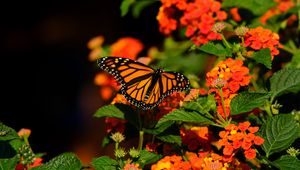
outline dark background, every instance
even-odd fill
[[[10,1],[7,5],[2,4],[0,8],[1,38],[1,83],[1,94],[0,121],[15,129],[28,128],[33,130],[29,140],[35,152],[46,152],[45,160],[47,160],[63,152],[70,151],[77,153],[83,161],[89,161],[92,156],[104,154],[100,147],[104,129],[103,121],[92,117],[93,113],[103,104],[98,93],[98,88],[93,83],[94,74],[99,70],[94,63],[89,62],[87,58],[89,51],[86,46],[88,40],[98,35],[104,35],[106,44],[111,44],[121,37],[130,36],[141,39],[146,48],[161,43],[162,36],[158,31],[157,23],[155,18],[158,11],[159,1],[142,12],[140,19],[134,19],[131,15],[121,18],[119,8],[121,1],[113,0],[104,1],[98,0],[83,1],[79,2],[71,1],[46,0],[36,3]]]

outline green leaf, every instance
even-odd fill
[[[232,55],[231,51],[226,48],[219,42],[209,42],[199,47],[200,50],[209,54],[215,55],[221,57],[225,57],[230,56]]]
[[[268,100],[270,96],[268,93],[261,93],[247,92],[244,92],[240,93],[232,99],[231,103],[230,104],[230,114],[232,115],[236,115],[241,113],[248,112],[254,109],[255,108],[263,106],[266,101],[268,101]]]
[[[184,109],[177,109],[170,113],[163,116],[158,122],[156,126],[157,127],[158,127],[163,123],[170,121],[177,121],[184,122],[197,123],[208,124],[212,124],[213,122],[209,119],[199,114],[198,112],[194,111],[191,112],[183,110]]]
[[[116,103],[118,104],[115,104],[104,106],[98,109],[94,115],[94,116],[99,118],[106,117],[112,117],[121,119],[125,119],[127,120],[137,128],[138,128],[138,117],[136,112],[132,107],[128,105],[122,104]]]
[[[272,58],[271,53],[269,48],[264,48],[266,49],[263,49],[253,53],[253,56],[254,60],[257,60],[255,61],[264,65],[269,69],[273,68],[272,67]]]
[[[83,165],[76,155],[73,153],[64,153],[54,158],[45,164],[44,165],[35,167],[30,170],[79,170],[83,168]]]
[[[289,68],[291,69],[283,69],[275,73],[274,74],[271,78],[270,81],[271,87],[270,91],[272,94],[272,99],[274,98],[290,92],[295,93],[299,91],[300,89],[300,69],[293,69]]]
[[[242,8],[246,9],[250,11],[255,15],[261,15],[263,14],[272,7],[276,5],[276,3],[272,0],[225,0],[224,2],[223,0],[222,7],[224,8],[235,7]]]
[[[300,160],[293,156],[288,155],[284,155],[282,156],[278,159],[273,162],[277,168],[279,168],[281,170],[298,170],[300,166]]]
[[[128,13],[129,9],[131,6],[135,1],[136,0],[123,0],[120,7],[121,13],[122,18],[124,16]]]
[[[95,169],[96,170],[116,170],[118,164],[116,160],[114,160],[107,156],[101,156],[103,157],[96,158],[92,160],[92,164]]]
[[[148,1],[143,0],[139,0],[138,2],[137,0],[135,4],[134,2],[132,9],[132,13],[133,17],[138,18],[140,15],[141,11],[150,5],[154,3],[155,3],[155,1],[151,1],[147,0]]]
[[[108,137],[110,136],[105,136],[102,141],[102,142],[101,146],[104,147],[108,145],[111,141],[112,140]]]
[[[147,133],[155,135],[157,135],[163,132],[168,128],[174,124],[176,122],[172,121],[168,121],[166,122],[159,124],[161,125],[156,125],[155,128],[151,129],[144,129],[144,132]]]
[[[206,113],[210,111],[210,110],[214,110],[216,107],[216,103],[214,97],[211,95],[206,96],[208,97],[200,97],[198,98],[194,101],[189,102],[184,104],[183,107],[184,108],[187,110],[191,110],[196,111],[200,113]]]
[[[298,138],[299,130],[299,128],[295,120],[294,120],[292,115],[281,114],[270,118],[262,125],[260,133],[265,140],[262,146],[263,150],[266,152],[266,156],[269,157],[272,153],[283,151],[283,150],[288,148],[294,141],[294,140]]]
[[[181,142],[181,137],[177,135],[174,135],[168,134],[166,135],[162,135],[156,136],[157,138],[164,142],[171,143],[179,145],[181,145],[182,141]]]
[[[162,156],[151,152],[149,152],[146,150],[141,150],[140,152],[140,156],[137,161],[138,164],[139,162],[139,164],[142,169],[145,165],[153,163],[159,160]]]
[[[0,141],[12,140],[13,139],[19,138],[19,137],[16,131],[13,129],[5,125],[1,122],[0,123]]]
[[[0,158],[0,170],[15,170],[15,168],[16,166],[19,161],[19,159],[18,155],[13,156],[15,157],[9,158]]]
[[[293,55],[292,59],[286,66],[286,67],[291,68],[300,68],[300,49],[298,49]]]

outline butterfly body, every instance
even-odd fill
[[[125,58],[113,57],[103,57],[97,61],[100,68],[106,71],[112,75],[120,82],[122,86],[119,92],[124,95],[127,100],[134,105],[143,109],[144,110],[151,109],[158,105],[162,100],[165,97],[175,91],[181,91],[188,90],[190,85],[189,81],[185,76],[180,73],[172,72],[166,72],[160,68],[155,70],[148,66],[143,64],[136,61]]]

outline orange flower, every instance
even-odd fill
[[[235,8],[231,8],[230,11],[230,13],[234,21],[239,22],[241,21],[241,17],[238,12],[238,8],[236,6]]]
[[[183,144],[188,146],[189,150],[195,150],[202,146],[204,150],[208,150],[210,149],[210,145],[211,135],[209,132],[207,127],[192,127],[192,128],[188,130],[183,128],[180,129],[180,133],[182,141]]]
[[[31,130],[26,128],[23,128],[19,130],[18,135],[23,138],[26,138],[24,137],[28,138],[30,136],[31,132]]]
[[[139,164],[129,163],[131,164],[127,163],[126,164],[123,169],[124,170],[143,170],[139,168]]]
[[[253,149],[247,149],[249,150],[245,150],[244,153],[245,157],[248,159],[254,159],[256,156],[256,151]]]
[[[176,30],[177,26],[177,22],[176,20],[171,18],[170,16],[172,15],[173,11],[171,8],[167,8],[163,6],[162,5],[159,9],[159,12],[156,18],[158,21],[160,26],[159,30],[166,35],[169,35],[172,31]]]
[[[161,0],[162,4],[159,10],[157,17],[158,23],[159,21],[160,31],[166,35],[168,35],[177,28],[179,24],[184,27],[186,27],[186,31],[185,33],[186,37],[190,38],[196,45],[200,45],[206,43],[211,40],[221,39],[221,36],[217,33],[216,33],[211,30],[216,21],[224,21],[227,17],[227,14],[223,11],[221,11],[221,2],[214,0],[194,0],[190,1],[178,0]],[[178,16],[180,22],[178,24],[176,15]]]
[[[93,38],[88,42],[87,47],[92,50],[93,50],[93,49],[101,47],[104,41],[104,37],[102,36],[98,36]]]
[[[245,47],[249,47],[254,50],[258,50],[266,48],[269,48],[271,52],[272,58],[273,59],[275,55],[278,55],[280,50],[276,49],[280,46],[279,41],[279,36],[277,33],[273,33],[272,31],[268,29],[265,29],[261,26],[256,28],[251,29],[246,33],[244,37],[245,39],[245,44],[244,42]]]
[[[88,58],[89,58],[90,61],[94,61],[99,58],[100,58],[103,50],[102,47],[102,45],[104,41],[104,37],[102,36],[98,36],[93,38],[88,42],[87,47],[91,50],[92,50],[89,54]]]
[[[114,56],[122,57],[127,58],[134,60],[136,59],[138,54],[142,51],[144,47],[142,43],[137,39],[129,37],[119,38],[115,43],[111,45],[111,55]]]
[[[186,156],[190,162],[193,170],[221,170],[226,169],[230,166],[227,163],[223,162],[223,160],[222,156],[219,155],[214,153],[204,153],[206,154],[199,153],[199,157],[197,154],[191,152],[187,152],[186,155]]]
[[[94,81],[95,84],[101,87],[100,90],[100,95],[102,98],[102,99],[106,101],[111,99],[114,92],[118,91],[120,87],[114,78],[110,75],[104,72],[100,72],[95,76]]]
[[[164,99],[163,100],[161,104],[159,104],[158,109],[159,107],[159,112],[156,116],[156,120],[158,120],[163,116],[178,108],[179,108],[183,101],[185,96],[185,94],[181,92],[176,92],[168,96]]]
[[[243,61],[241,60],[235,60],[231,58],[229,58],[224,61],[219,62],[210,72],[207,72],[206,77],[206,85],[211,88],[210,89],[207,93],[211,93],[215,92],[215,98],[217,102],[217,112],[224,117],[225,117],[224,108],[223,110],[224,106],[227,116],[231,115],[230,114],[230,103],[232,99],[237,93],[241,86],[247,86],[250,82],[249,70],[247,67],[243,66]],[[222,94],[224,101],[225,106],[222,105],[220,90],[218,89],[222,89]]]
[[[181,156],[173,155],[171,156],[166,156],[160,160],[155,164],[154,163],[151,167],[151,170],[184,170],[190,170],[191,168],[191,164],[188,162],[182,160]]]
[[[275,15],[276,15],[286,12],[291,8],[295,6],[295,3],[291,0],[274,0],[277,4],[276,6],[270,9],[262,16],[261,15],[260,21],[261,23],[266,24],[268,19]]]
[[[255,134],[253,133],[257,131],[248,130],[255,128],[250,126],[250,122],[245,122],[241,123],[237,126],[233,124],[231,124],[225,127],[225,131],[222,131],[218,133],[221,138],[218,142],[219,147],[220,146],[224,146],[223,150],[223,154],[227,156],[232,157],[237,150],[241,148],[246,152],[244,152],[246,159],[251,159],[255,158],[256,154],[254,149],[251,148],[253,144],[258,145],[259,145],[263,144],[264,140],[264,139],[258,136],[253,135]]]

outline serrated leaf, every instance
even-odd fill
[[[210,110],[214,110],[216,106],[216,103],[212,95],[207,96],[209,97],[200,97],[198,98],[194,101],[189,102],[184,104],[183,107],[184,108],[188,110],[191,110],[196,111],[200,113],[206,113],[210,111]]]
[[[122,18],[124,16],[128,13],[129,9],[131,6],[135,1],[136,0],[123,0],[120,7],[121,13]]]
[[[137,128],[138,128],[138,118],[137,114],[133,108],[132,110],[132,107],[128,105],[122,104],[116,103],[118,104],[115,104],[104,106],[98,109],[94,115],[94,116],[98,118],[107,117],[112,117],[121,119],[125,119],[127,120]]]
[[[168,114],[163,116],[158,122],[156,126],[157,127],[158,127],[163,123],[167,122],[168,121],[175,121],[186,122],[195,123],[212,124],[213,122],[211,120],[199,114],[199,113],[195,111],[189,112],[182,109],[177,109]]]
[[[0,170],[15,170],[15,168],[19,160],[19,159],[18,155],[13,156],[15,157],[9,158],[0,158]]]
[[[244,92],[240,93],[232,99],[231,103],[230,104],[230,113],[231,115],[235,115],[253,110],[253,109],[264,105],[265,102],[268,101],[268,100],[270,96],[268,93],[261,93],[247,92]]]
[[[277,72],[271,77],[270,81],[271,87],[270,91],[272,94],[272,98],[274,98],[290,92],[295,93],[299,91],[300,89],[300,69],[295,69],[289,68],[291,69],[284,69]]]
[[[167,135],[162,135],[156,136],[157,138],[164,142],[171,143],[179,145],[181,145],[182,141],[181,142],[181,137],[177,135],[173,135],[169,134]]]
[[[1,122],[0,123],[0,141],[12,140],[13,139],[19,138],[19,137],[16,131],[13,129],[5,125]]]
[[[83,168],[83,165],[76,155],[73,153],[64,153],[52,159],[44,165],[35,167],[30,170],[33,170],[70,170],[79,170]]]
[[[225,0],[224,2],[223,0],[222,6],[223,8],[230,7],[235,7],[242,8],[246,9],[250,11],[255,15],[261,15],[263,14],[272,7],[276,5],[276,3],[272,0]]]
[[[279,168],[281,170],[298,170],[300,166],[300,160],[293,156],[288,155],[284,155],[282,156],[278,159],[273,162],[277,168]]]
[[[92,164],[95,169],[96,170],[115,170],[117,169],[117,165],[118,165],[117,161],[114,160],[107,156],[101,156],[103,157],[96,158],[92,160]]]
[[[283,150],[288,148],[294,141],[294,140],[298,138],[299,130],[299,128],[295,120],[294,120],[292,115],[285,115],[281,114],[270,118],[265,122],[261,128],[260,132],[265,140],[262,146],[262,148],[265,152],[267,157],[276,152],[279,152]]]
[[[253,53],[253,58],[255,61],[264,65],[269,69],[273,68],[272,67],[272,58],[271,53],[269,48],[264,48],[266,49],[263,49]]]
[[[160,124],[160,125],[154,127],[156,128],[150,129],[144,129],[144,132],[147,133],[155,135],[157,135],[163,132],[168,128],[174,124],[176,122],[172,121],[169,121],[165,122]]]
[[[227,49],[220,43],[209,42],[199,47],[200,50],[209,54],[211,54],[221,57],[231,56],[233,54],[230,52],[231,51]]]
[[[141,150],[140,152],[140,156],[137,161],[142,169],[145,165],[153,163],[159,160],[162,156],[151,152],[149,152],[146,150]]]

